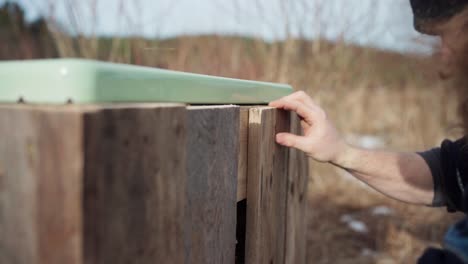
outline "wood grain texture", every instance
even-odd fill
[[[298,119],[291,121],[288,113],[264,107],[253,107],[248,111],[234,107],[189,107],[170,105],[121,105],[117,107],[43,107],[7,106],[0,107],[0,223],[0,263],[22,264],[89,263],[234,263],[236,239],[236,202],[244,196],[248,198],[246,253],[247,263],[305,263],[305,216],[307,161],[302,153],[277,146],[274,139],[276,133],[290,130],[297,131]],[[247,195],[237,188],[237,184],[247,186]]]
[[[155,106],[149,107],[128,106],[112,109],[103,109],[87,113],[84,119],[85,146],[84,213],[85,264],[111,263],[115,264],[124,263],[147,264],[151,263],[184,263],[183,230],[183,221],[185,204],[186,154],[186,111],[184,106]]]
[[[237,202],[241,201],[247,198],[247,175],[248,153],[248,139],[249,117],[249,107],[241,107],[240,110],[239,138],[239,150],[238,175],[237,180],[238,178],[237,189]]]
[[[39,106],[32,107],[5,105],[0,107],[0,263],[19,264],[59,264],[63,263],[78,264],[82,263],[82,228],[81,194],[82,186],[82,125],[80,114],[65,107],[57,107],[54,112]]]
[[[249,118],[248,172],[247,199],[246,263],[253,264],[276,264],[284,263],[285,251],[286,213],[288,171],[288,149],[280,146],[275,142],[275,134],[289,131],[290,122],[289,113],[271,108],[263,107],[250,109]]]
[[[308,165],[308,159],[305,153],[292,148],[289,150],[288,179],[287,210],[286,225],[285,264],[307,264],[306,260],[307,224],[306,220],[307,200]],[[299,117],[295,113],[291,113],[291,132],[298,135],[302,134],[302,130]]]
[[[187,199],[185,229],[186,234],[185,245],[186,263],[202,264],[234,263],[235,259],[236,233],[236,227],[237,175],[239,151],[239,107],[188,107],[188,120],[187,169],[188,173],[187,184]]]

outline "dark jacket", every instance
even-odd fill
[[[420,154],[425,159],[429,166],[433,175],[435,196],[434,199],[434,206],[446,206],[449,212],[459,212],[468,213],[468,147],[466,137],[454,142],[445,140],[440,147]],[[444,248],[440,249],[432,248],[428,249],[420,259],[418,263],[422,264],[437,263],[441,264],[448,263],[454,264],[463,263],[468,263],[468,219],[464,219],[452,227],[447,233],[444,240]]]

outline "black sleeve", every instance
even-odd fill
[[[443,142],[440,148],[433,149],[423,153],[419,153],[424,159],[430,167],[433,176],[434,184],[434,206],[447,206],[448,212],[453,212],[458,211],[467,212],[465,197],[465,187],[468,187],[468,171],[467,167],[468,163],[468,155],[465,138],[463,138],[454,142],[447,140]]]
[[[436,148],[423,152],[417,153],[425,160],[429,167],[433,178],[434,188],[434,196],[432,206],[439,207],[446,206],[446,202],[445,197],[443,193],[441,182],[442,178],[441,157],[441,148]]]
[[[464,262],[455,255],[452,253],[446,250],[433,248],[429,248],[424,252],[423,256],[419,259],[417,263],[420,264],[463,264]]]

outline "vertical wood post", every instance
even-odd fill
[[[81,201],[83,156],[82,151],[82,121],[79,113],[65,109],[61,111],[55,111],[45,108],[29,106],[0,106],[0,263],[23,264],[59,264],[63,263],[82,264],[82,237],[81,233],[82,221]]]
[[[308,156],[303,152],[293,148],[289,149],[288,180],[287,209],[286,217],[285,262],[287,264],[306,264],[307,224],[306,216],[307,208],[307,204],[308,168]],[[302,130],[299,117],[295,113],[291,113],[291,132],[298,135],[302,134]]]
[[[184,263],[183,244],[183,222],[185,205],[186,163],[186,107],[170,105],[155,106],[147,105],[140,107],[120,107],[89,112],[84,115],[85,153],[84,198],[84,251],[86,264],[119,263],[151,264],[156,263]]]
[[[188,174],[187,183],[187,198],[185,230],[186,234],[185,245],[186,263],[201,264],[235,263],[236,230],[237,172],[239,149],[239,107],[228,106],[226,107],[188,107],[188,119],[187,170]]]
[[[249,126],[249,107],[241,107],[240,110],[239,135],[239,152],[237,184],[237,200],[238,202],[246,199],[247,195],[247,180],[248,148],[248,142],[249,138],[248,134]]]
[[[306,156],[299,151],[282,147],[277,144],[275,138],[277,133],[288,132],[299,134],[301,130],[299,117],[287,112],[265,107],[255,107],[250,109],[249,118],[248,142],[247,201],[246,264],[306,264],[306,223],[305,219],[308,163]]]
[[[0,263],[24,264],[141,263],[184,263],[183,245],[184,237],[183,230],[186,196],[186,107],[181,105],[154,105],[147,104],[111,107],[41,106],[0,106]]]
[[[284,263],[285,245],[286,211],[288,172],[288,149],[280,146],[275,141],[276,133],[289,131],[289,113],[266,107],[250,109],[249,118],[248,174],[247,185],[247,208],[246,263],[279,264]]]

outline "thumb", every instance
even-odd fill
[[[276,135],[276,139],[277,143],[286,147],[292,147],[300,150],[305,152],[306,151],[307,139],[304,137],[288,133],[280,133]]]

